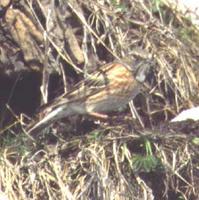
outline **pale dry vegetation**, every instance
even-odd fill
[[[24,60],[15,62],[13,69],[8,67],[4,70],[6,74],[16,73],[22,70],[29,73],[37,71],[42,74],[42,89],[44,100],[48,93],[48,80],[50,75],[59,73],[62,81],[62,92],[68,90],[77,80],[77,75],[81,80],[100,65],[120,58],[128,63],[135,56],[145,57],[149,56],[154,60],[154,65],[147,83],[147,91],[139,95],[134,101],[139,120],[133,119],[129,108],[114,114],[111,121],[99,121],[87,116],[65,120],[50,130],[39,134],[33,139],[20,130],[16,123],[22,122],[16,116],[15,125],[3,127],[1,132],[0,167],[0,199],[14,200],[19,199],[55,199],[59,200],[70,199],[120,200],[153,199],[179,199],[194,200],[198,199],[199,187],[199,123],[191,121],[184,123],[169,124],[168,121],[183,109],[198,105],[199,75],[198,63],[199,59],[199,31],[186,16],[165,2],[156,0],[152,1],[130,0],[121,1],[113,0],[93,1],[74,0],[50,1],[35,1],[24,0],[11,2],[6,11],[0,26],[9,34],[9,41],[13,41],[12,46],[14,56],[20,51]],[[5,55],[1,63],[8,63]],[[2,40],[3,44],[7,44],[8,40]],[[4,55],[8,53],[4,48]]]

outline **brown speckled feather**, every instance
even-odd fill
[[[137,81],[144,76],[144,80],[149,67],[148,62],[136,62],[133,67],[119,62],[114,62],[105,65],[101,67],[98,71],[92,74],[86,79],[82,81],[75,85],[71,91],[57,98],[51,103],[47,104],[39,113],[37,119],[35,120],[28,126],[27,131],[28,133],[37,131],[43,128],[57,120],[71,115],[80,114],[88,114],[93,112],[98,113],[105,113],[116,109],[129,102],[130,99],[136,96],[139,92],[143,81]],[[147,68],[143,72],[138,69],[142,68]],[[138,63],[140,66],[137,68]]]

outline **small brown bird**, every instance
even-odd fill
[[[118,108],[126,104],[139,93],[145,80],[151,66],[151,62],[148,60],[143,60],[141,61],[134,61],[132,66],[119,62],[115,62],[107,64],[103,66],[97,71],[90,75],[89,77],[75,85],[73,89],[67,93],[57,98],[51,103],[47,104],[38,114],[39,118],[35,120],[30,124],[26,130],[29,133],[37,132],[42,129],[54,122],[62,118],[67,117],[73,115],[80,115],[84,114],[95,115],[98,113],[105,113],[116,110]]]

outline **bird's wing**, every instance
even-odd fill
[[[103,66],[104,67],[100,69],[91,75],[90,75],[85,79],[76,84],[71,91],[60,96],[55,99],[51,102],[50,102],[43,106],[42,107],[39,111],[39,113],[48,110],[54,109],[62,105],[67,103],[74,102],[83,101],[90,96],[91,96],[99,92],[105,88],[108,84],[110,81],[108,75],[109,77],[110,69],[116,66],[114,65],[119,63],[111,63]]]
[[[109,80],[106,74],[105,73],[103,74],[100,72],[98,72],[96,73],[82,81],[75,86],[72,91],[71,91],[63,96],[64,99],[65,97],[70,101],[75,101],[79,99],[85,98],[99,92],[101,90],[102,90],[108,85],[109,81]]]

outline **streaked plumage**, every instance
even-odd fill
[[[82,81],[75,85],[71,91],[57,98],[51,103],[47,104],[38,114],[37,119],[32,122],[26,129],[28,133],[32,133],[38,131],[56,121],[62,118],[67,117],[72,115],[76,115],[98,113],[106,113],[114,110],[126,104],[139,93],[146,76],[150,67],[150,62],[146,60],[142,61],[137,61],[133,63],[133,67],[119,62],[115,62],[107,64],[103,66],[97,71],[92,74],[86,79]]]

